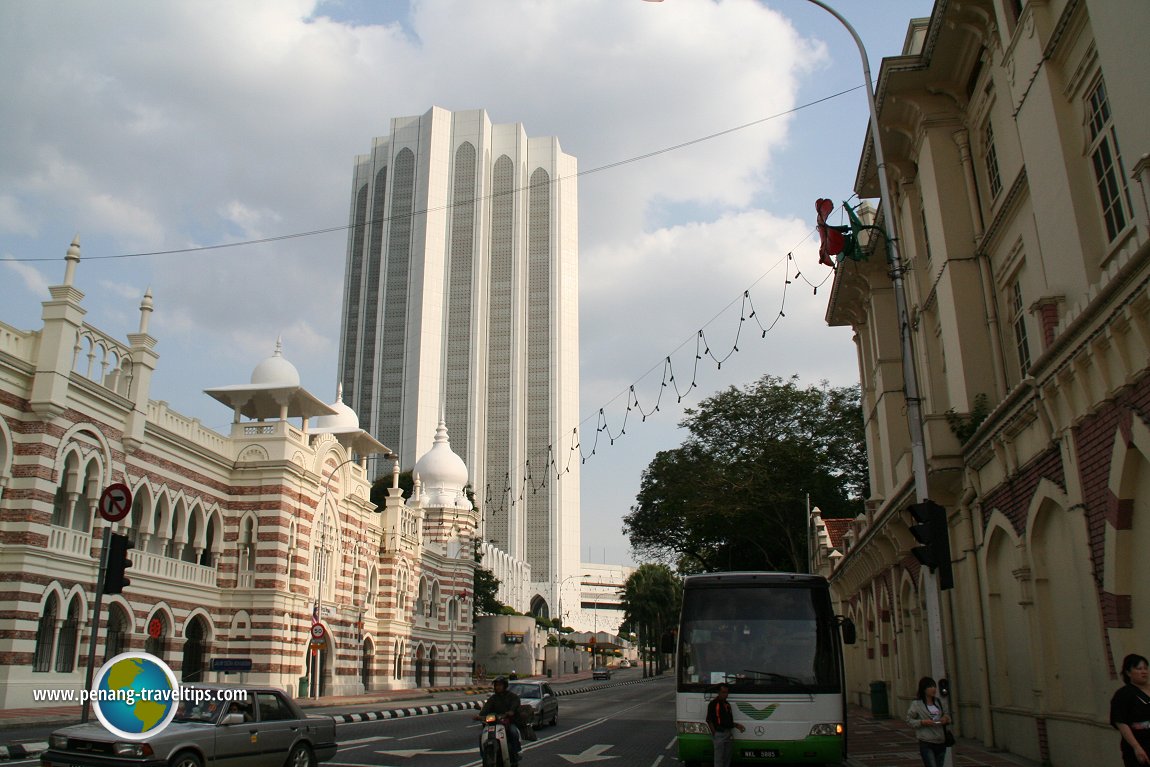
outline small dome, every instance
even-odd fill
[[[282,356],[282,340],[277,339],[274,355],[265,359],[256,367],[251,376],[251,384],[265,386],[289,387],[300,385],[300,377],[297,368]]]
[[[330,406],[338,412],[333,415],[323,415],[314,419],[314,431],[322,430],[327,432],[338,433],[358,431],[360,427],[359,419],[356,413],[342,401],[342,384],[338,386],[337,401]]]
[[[468,472],[465,462],[451,450],[446,424],[441,421],[438,427],[432,448],[418,460],[413,469],[414,474],[418,477],[423,487],[431,497],[436,498],[444,493],[461,494],[468,479]],[[448,505],[454,506],[454,497]]]

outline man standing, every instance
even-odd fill
[[[731,764],[733,753],[733,730],[737,728],[741,732],[745,732],[745,727],[733,721],[733,713],[728,699],[729,687],[726,683],[720,683],[716,696],[708,705],[706,719],[713,737],[714,767],[727,767]]]

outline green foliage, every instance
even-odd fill
[[[521,615],[521,613],[510,606],[506,605],[502,605],[500,610],[498,614],[507,615]]]
[[[786,380],[768,374],[745,388],[730,387],[702,401],[697,409],[688,409],[682,424],[690,434],[679,448],[659,452],[644,472],[636,502],[624,520],[624,532],[638,555],[676,564],[680,572],[736,570],[803,570],[807,559],[807,503],[819,506],[825,518],[857,516],[870,490],[859,387],[832,388],[825,384],[800,388],[796,376]]]
[[[637,633],[640,646],[659,645],[662,637],[672,631],[677,624],[682,601],[682,581],[666,564],[645,563],[631,574],[625,583],[620,595],[624,613],[623,625]],[[657,660],[661,672],[662,660],[660,656]]]
[[[960,443],[965,444],[977,431],[979,427],[990,413],[989,399],[986,394],[980,393],[974,397],[971,411],[965,416],[960,415],[952,408],[946,411],[945,415],[949,427]]]
[[[388,494],[388,490],[392,484],[392,475],[388,473],[380,476],[374,480],[370,493],[369,500],[376,505],[378,511],[382,512]],[[410,497],[414,484],[413,474],[411,470],[400,473],[398,485],[404,497]]]
[[[489,571],[477,565],[475,571],[473,591],[475,608],[473,612],[476,617],[483,615],[502,614],[505,606],[495,598],[501,581]]]

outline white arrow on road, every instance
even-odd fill
[[[583,752],[577,755],[567,754],[558,754],[569,763],[576,764],[599,761],[615,758],[618,758],[614,755],[604,755],[602,754],[612,746],[608,745],[597,744],[589,747]]]
[[[449,755],[468,754],[478,751],[472,747],[467,749],[442,751],[430,749],[392,750],[384,751],[377,751],[376,754],[409,758],[420,755]]]

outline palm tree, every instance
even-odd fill
[[[625,613],[624,622],[637,634],[644,666],[644,677],[662,673],[666,667],[662,644],[663,637],[672,632],[677,624],[682,598],[682,581],[664,564],[648,564],[640,566],[627,580],[620,594]],[[653,646],[657,649],[653,658],[645,650]]]

